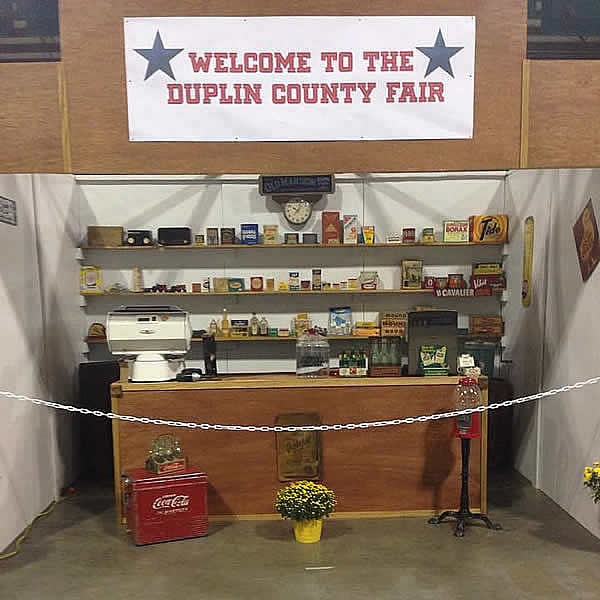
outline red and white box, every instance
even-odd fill
[[[208,535],[207,476],[193,467],[189,467],[184,471],[171,474],[155,474],[142,469],[131,470],[124,475],[123,482],[124,506],[126,514],[127,528],[131,533],[136,546]]]

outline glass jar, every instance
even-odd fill
[[[476,379],[471,377],[462,377],[455,389],[455,405],[457,410],[461,410],[475,408],[482,405],[482,396],[480,388]],[[459,437],[470,438],[480,437],[480,413],[475,412],[456,417],[456,433]]]
[[[327,339],[317,334],[314,329],[311,329],[298,337],[296,347],[296,373],[298,377],[311,378],[325,378],[329,376],[329,356],[330,348]]]

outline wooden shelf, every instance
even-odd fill
[[[260,296],[319,295],[352,295],[357,294],[361,295],[394,294],[420,294],[429,296],[433,298],[439,298],[431,290],[419,289],[390,289],[368,290],[346,290],[335,290],[315,291],[311,290],[301,291],[277,291],[269,292],[265,291],[261,292],[246,291],[236,292],[161,292],[102,292],[80,291],[81,295],[87,297],[103,296],[122,297],[140,296],[165,297],[186,297],[193,296],[197,297],[228,296],[233,297],[243,295]],[[491,296],[448,296],[443,299],[458,299],[460,300],[478,298],[485,298]],[[502,295],[498,291],[490,297]]]
[[[81,250],[105,250],[116,251],[157,250],[161,251],[178,250],[189,250],[204,251],[215,250],[280,249],[284,248],[289,249],[311,248],[328,249],[326,250],[361,248],[361,249],[384,248],[439,247],[456,247],[473,246],[477,247],[488,246],[503,246],[505,243],[477,243],[469,242],[451,243],[438,241],[431,243],[416,242],[408,243],[386,243],[364,244],[338,244],[334,245],[312,244],[251,244],[245,245],[241,244],[219,245],[186,245],[164,246],[152,245],[154,246],[104,246],[98,247],[82,246]]]
[[[292,336],[282,337],[260,336],[249,336],[240,338],[230,337],[216,337],[216,341],[221,342],[275,342],[296,341],[298,337]],[[360,341],[367,342],[370,337],[364,336],[347,336],[327,336],[327,340],[332,341]],[[499,341],[501,337],[495,336],[484,336],[473,334],[459,334],[458,339],[484,339],[488,340]],[[101,338],[87,337],[83,340],[88,344],[107,344],[106,338]],[[192,338],[191,343],[202,343],[202,338]]]

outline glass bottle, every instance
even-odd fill
[[[222,336],[225,337],[230,337],[231,330],[230,329],[230,323],[228,317],[227,310],[225,307],[223,310],[223,316],[221,322],[221,328]]]
[[[260,332],[260,326],[259,321],[256,315],[256,313],[252,313],[252,316],[250,322],[250,335],[253,336],[258,336]]]
[[[210,322],[208,330],[209,335],[217,335],[217,332],[218,328],[216,320],[213,318]]]
[[[268,334],[268,329],[269,327],[268,322],[264,316],[260,319],[259,326],[259,331],[261,336],[267,336]]]

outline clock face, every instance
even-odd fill
[[[284,214],[289,223],[296,225],[302,225],[306,223],[310,217],[312,212],[312,207],[311,203],[304,199],[300,198],[293,198],[284,203]]]

